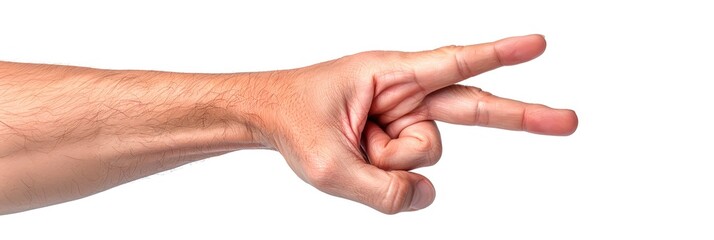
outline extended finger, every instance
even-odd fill
[[[546,45],[545,38],[541,35],[529,35],[525,36],[507,38],[495,42],[465,46],[455,46],[443,47],[435,50],[415,53],[408,56],[412,58],[408,62],[413,69],[416,81],[427,92],[431,92],[471,77],[502,66],[513,65],[525,62],[534,59],[544,52]]]
[[[381,63],[373,76],[374,82],[374,99],[370,108],[370,114],[379,115],[380,123],[385,124],[397,119],[415,108],[427,94],[460,81],[487,71],[506,65],[512,65],[528,61],[540,55],[545,49],[546,44],[544,38],[540,35],[530,35],[526,36],[507,38],[495,42],[466,46],[457,46],[443,47],[435,50],[410,53],[386,52],[373,52],[369,55],[391,63],[386,65],[384,61],[375,61]]]
[[[454,85],[442,89],[427,96],[425,102],[431,119],[457,124],[474,125],[514,130],[521,130],[539,134],[554,135],[570,135],[576,130],[578,123],[577,116],[573,110],[555,109],[542,105],[525,103],[492,95],[477,88],[459,85]]]

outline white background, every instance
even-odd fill
[[[143,238],[246,239],[279,237],[323,239],[580,239],[714,239],[714,175],[712,93],[714,45],[712,8],[699,1],[491,1],[445,1],[392,3],[360,1],[350,3],[298,1],[247,3],[119,1],[113,5],[98,1],[20,1],[0,3],[0,60],[78,65],[105,68],[124,68],[195,72],[233,72],[294,68],[366,50],[424,50],[452,44],[464,45],[495,40],[506,36],[544,33],[549,44],[544,56],[523,65],[504,68],[464,81],[501,96],[577,110],[581,126],[573,136],[563,138],[531,135],[525,133],[440,124],[445,151],[439,165],[417,171],[431,178],[437,189],[437,199],[431,207],[418,212],[384,215],[362,205],[323,194],[295,177],[276,151],[241,151],[199,162],[139,180],[84,199],[27,212],[0,217],[0,239],[124,239]]]

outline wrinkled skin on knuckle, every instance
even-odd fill
[[[433,53],[438,55],[435,57],[446,58],[452,58],[455,66],[456,66],[456,71],[462,79],[466,79],[470,77],[475,75],[475,72],[466,60],[461,53],[465,47],[456,45],[452,45],[446,46],[436,49]]]
[[[436,164],[437,164],[441,157],[442,153],[442,144],[433,140],[427,140],[424,142],[427,142],[424,147],[425,151],[424,150],[425,158],[424,165],[422,166],[432,166]]]
[[[456,84],[440,90],[438,90],[438,92],[442,92],[444,91],[462,96],[464,96],[468,98],[475,98],[482,97],[490,95],[490,93],[485,91],[480,88],[472,86],[463,85],[457,84]]]
[[[435,135],[427,134],[429,135],[420,135],[414,137],[415,141],[414,140],[415,145],[414,150],[419,154],[423,156],[422,163],[420,167],[430,166],[434,165],[438,162],[441,157],[443,149],[441,140],[437,128]]]
[[[392,177],[389,182],[382,199],[378,202],[376,206],[378,211],[388,214],[395,214],[401,212],[407,204],[408,199],[412,191],[407,178],[404,173],[396,172],[388,172]]]
[[[415,150],[420,153],[425,154],[426,154],[430,153],[433,149],[435,144],[434,144],[432,139],[425,137],[420,137],[416,138]]]

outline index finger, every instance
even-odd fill
[[[435,50],[415,53],[409,64],[413,69],[416,80],[423,89],[427,92],[432,92],[442,88],[488,71],[495,69],[501,66],[513,65],[529,61],[541,55],[547,46],[543,35],[529,35],[524,36],[507,38],[495,42],[464,46],[455,46],[443,47]]]

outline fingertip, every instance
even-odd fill
[[[435,199],[436,192],[434,186],[428,179],[424,178],[416,183],[414,187],[414,191],[410,205],[408,211],[414,211],[418,210],[423,209],[431,205]]]
[[[548,108],[540,111],[535,111],[529,114],[526,119],[526,131],[533,133],[539,134],[559,136],[568,136],[573,134],[577,129],[579,122],[576,112],[568,109],[552,109]]]
[[[506,38],[495,42],[494,47],[502,65],[513,65],[529,61],[541,55],[545,51],[546,45],[545,36],[538,34]]]
[[[565,113],[568,124],[566,124],[569,128],[568,127],[566,132],[565,130],[563,136],[568,136],[573,134],[577,129],[579,122],[579,120],[576,112],[572,110],[567,109],[566,108]]]

